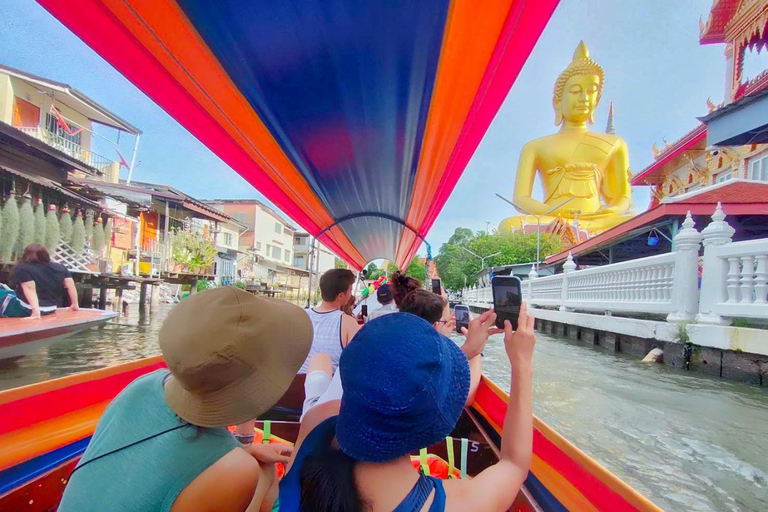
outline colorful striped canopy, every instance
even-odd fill
[[[290,217],[357,269],[374,259],[385,258],[402,267],[413,258],[515,80],[559,0],[133,0],[37,0],[42,5]]]

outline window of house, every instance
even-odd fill
[[[280,260],[282,256],[282,250],[280,247],[272,246],[271,252],[272,258]]]
[[[294,266],[299,268],[303,268],[304,266],[304,256],[296,256],[294,259]]]
[[[283,232],[283,225],[277,222],[275,224],[275,233],[280,234],[284,233]]]
[[[768,181],[768,154],[759,158],[752,160],[749,165],[750,165],[749,179],[759,181]]]
[[[272,246],[269,244],[267,244],[266,247],[266,254],[267,256],[271,256],[272,252]]]
[[[291,260],[291,253],[289,250],[285,250],[284,258],[285,262],[286,262],[290,264]]]
[[[231,216],[237,221],[243,223],[245,223],[245,214],[243,213],[236,213]]]

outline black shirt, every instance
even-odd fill
[[[63,296],[65,279],[72,276],[65,266],[55,262],[41,263],[35,263],[19,262],[14,269],[10,281],[18,297],[25,302],[29,303],[20,284],[31,281],[36,283],[36,290],[40,307],[61,306]]]

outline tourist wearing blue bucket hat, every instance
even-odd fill
[[[501,460],[472,479],[442,481],[414,471],[410,461],[410,454],[442,440],[452,432],[464,408],[470,382],[469,366],[465,355],[457,345],[436,331],[430,323],[410,313],[394,313],[365,324],[342,354],[339,369],[345,393],[340,401],[326,402],[310,410],[304,417],[289,471],[280,484],[280,512],[305,510],[335,512],[379,511],[414,512],[425,510],[432,512],[471,510],[475,512],[508,510],[528,473],[531,459],[533,426],[531,400],[532,357],[534,344],[533,319],[522,304],[518,330],[513,332],[508,320],[504,331],[504,343],[512,368],[510,398],[502,436]],[[481,323],[479,318],[469,325],[476,330]],[[502,331],[491,329],[488,334]]]

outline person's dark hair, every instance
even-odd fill
[[[301,489],[300,510],[316,512],[361,512],[369,508],[357,489],[354,478],[354,467],[357,461],[331,445],[336,431],[332,430],[327,432],[322,444],[323,448],[319,453],[308,456],[301,468],[300,483]]]
[[[421,289],[421,284],[419,280],[410,276],[405,275],[398,271],[391,276],[390,284],[392,289],[394,299],[396,304],[399,308],[402,301],[409,293],[417,289]]]
[[[446,303],[445,298],[430,291],[422,289],[418,289],[411,292],[404,298],[399,307],[399,311],[413,314],[422,318],[433,324],[441,319]]]
[[[320,279],[319,285],[321,292],[321,296],[324,301],[333,302],[339,294],[346,292],[355,281],[355,276],[349,269],[330,269],[324,273]]]
[[[41,244],[34,243],[29,245],[24,250],[20,262],[31,263],[47,263],[51,261],[50,255],[46,247]]]

